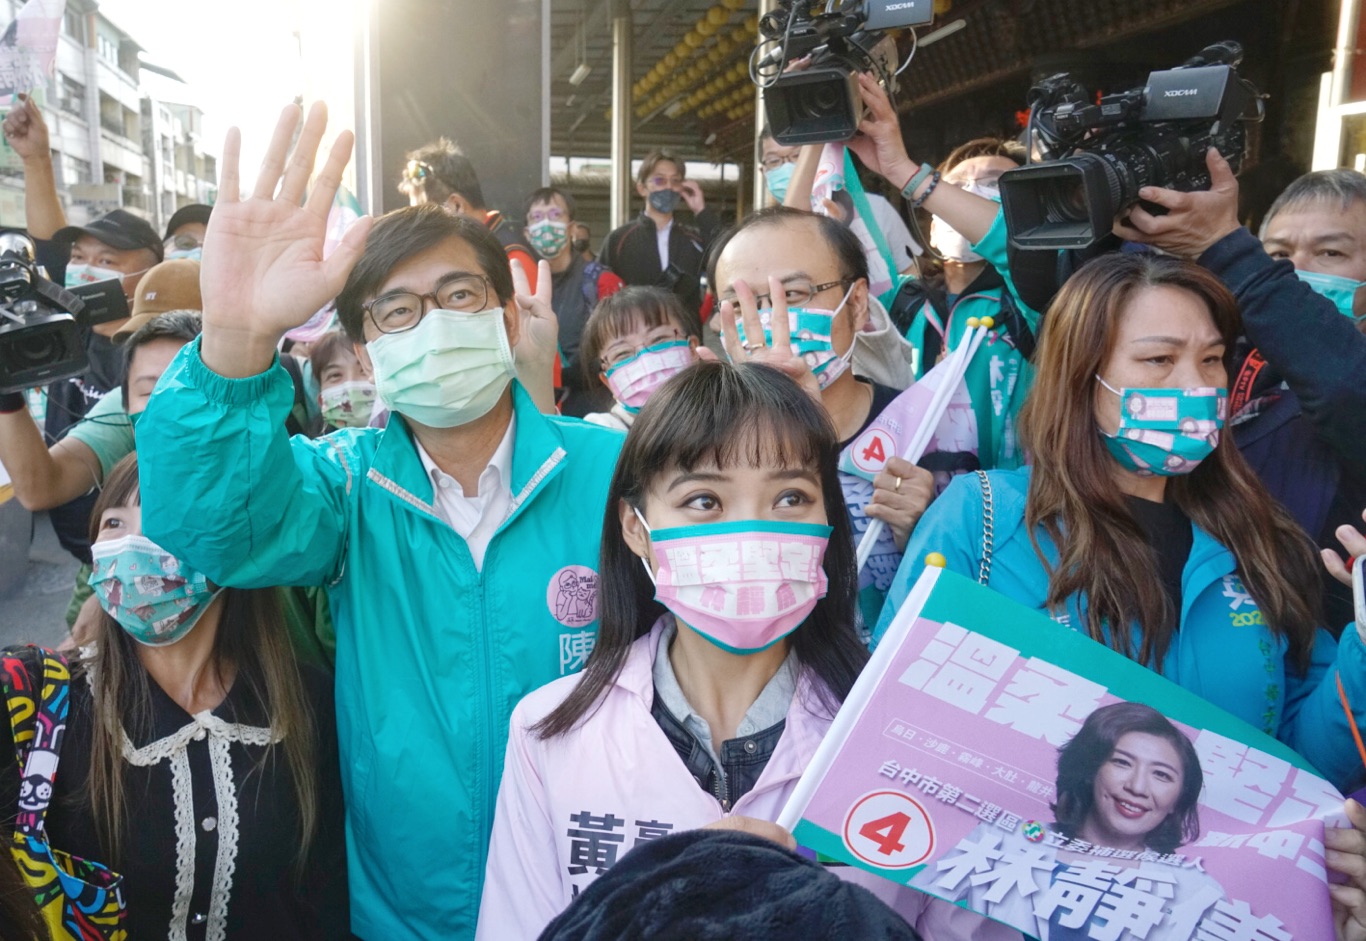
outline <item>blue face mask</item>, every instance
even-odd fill
[[[103,609],[120,624],[135,641],[149,646],[164,646],[177,642],[190,632],[221,590],[211,585],[203,574],[193,570],[143,536],[130,535],[114,540],[94,543],[91,548],[93,563],[89,582]]]
[[[185,260],[202,261],[202,246],[193,248],[170,250],[165,253],[165,260],[173,260],[178,259]]]
[[[792,176],[796,165],[788,161],[776,168],[765,171],[765,178],[767,187],[771,195],[780,203],[784,200]]]
[[[1357,281],[1341,276],[1296,269],[1296,275],[1316,292],[1334,304],[1342,314],[1355,320],[1364,319],[1356,317],[1354,309],[1355,296],[1358,289],[1366,285],[1366,281]]]
[[[1106,447],[1121,466],[1142,476],[1175,476],[1192,472],[1217,446],[1227,413],[1227,389],[1215,387],[1191,388],[1114,388],[1097,375],[1100,385],[1121,399],[1119,427],[1114,435],[1101,432]]]

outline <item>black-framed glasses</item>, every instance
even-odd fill
[[[788,155],[770,155],[761,159],[761,165],[765,170],[772,171],[787,163],[795,164],[800,156],[800,149]]]
[[[850,279],[843,278],[820,284],[816,284],[803,280],[792,281],[784,286],[785,301],[788,307],[803,307],[819,294],[828,289],[850,283]],[[758,309],[772,308],[772,295],[768,293],[757,293],[755,296]],[[731,291],[721,298],[721,302],[737,303],[736,295]]]
[[[432,301],[432,308],[464,313],[475,313],[486,309],[488,300],[488,281],[481,276],[469,275],[454,278],[440,285],[436,292],[424,294],[409,292],[393,292],[376,298],[361,306],[379,332],[389,334],[405,332],[416,327],[428,311],[427,301]]]

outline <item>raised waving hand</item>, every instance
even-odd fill
[[[351,152],[354,136],[347,130],[337,137],[310,191],[308,187],[327,120],[326,106],[319,101],[310,110],[291,154],[290,144],[303,113],[297,105],[287,106],[280,116],[253,190],[245,199],[241,197],[239,174],[240,131],[231,127],[224,143],[219,197],[206,234],[201,271],[204,325],[202,351],[205,365],[222,375],[235,378],[258,374],[269,367],[282,334],[302,323],[339,293],[364,246],[372,221],[367,217],[354,224],[329,258],[322,257],[327,218]]]

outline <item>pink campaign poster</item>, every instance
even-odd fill
[[[930,567],[919,582],[850,696],[780,820],[806,848],[973,909],[1042,941],[1083,938],[1104,941],[1317,941],[1334,937],[1324,862],[1324,824],[1343,825],[1342,796],[1287,747],[1103,646],[958,575]]]

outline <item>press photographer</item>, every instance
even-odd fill
[[[777,143],[787,146],[849,140],[858,130],[863,111],[858,76],[871,74],[884,89],[892,89],[896,72],[895,47],[887,35],[888,30],[926,25],[933,20],[932,0],[847,0],[831,10],[804,0],[785,0],[759,22],[762,39],[751,56],[751,79],[764,90],[764,103],[769,127]],[[786,63],[810,58],[803,69],[784,71]]]

